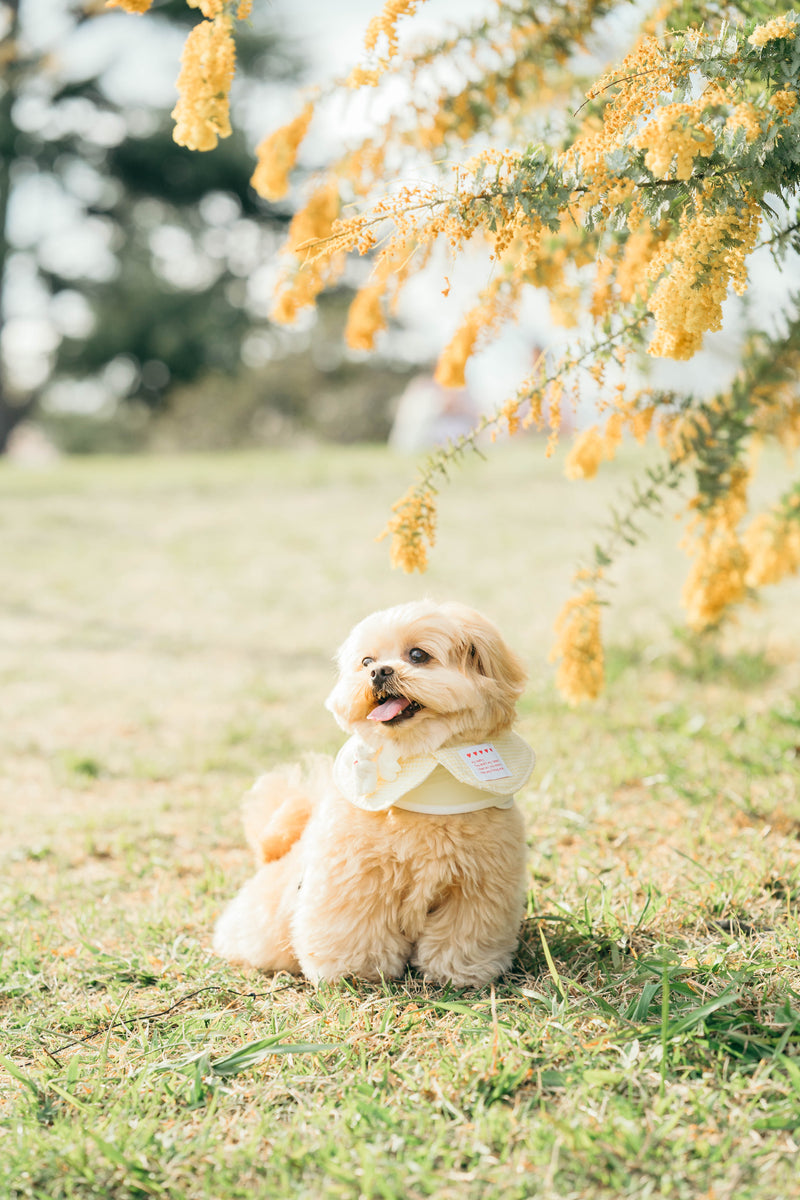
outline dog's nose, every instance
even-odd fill
[[[379,686],[395,673],[391,666],[375,666],[371,671],[371,678],[374,686]]]

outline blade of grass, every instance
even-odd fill
[[[562,984],[550,951],[549,945],[544,934],[543,928],[540,923],[539,928],[539,933],[549,973],[554,983],[562,1002],[566,1002],[567,996]]]

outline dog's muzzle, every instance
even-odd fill
[[[369,720],[389,725],[398,724],[414,716],[422,707],[419,703],[404,696],[398,691],[394,668],[379,665],[372,668],[370,675],[375,706],[368,715]]]

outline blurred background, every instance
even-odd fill
[[[188,29],[200,16],[182,0],[159,0],[143,17],[105,8],[101,0],[5,0],[0,5],[0,314],[0,451],[19,461],[40,462],[68,453],[196,450],[390,440],[395,449],[415,452],[471,428],[478,411],[493,410],[514,390],[539,354],[576,335],[553,322],[543,293],[527,296],[520,322],[469,364],[468,392],[443,394],[430,379],[433,363],[487,274],[486,260],[466,255],[456,264],[442,253],[425,276],[410,280],[392,323],[372,355],[346,349],[342,335],[349,300],[370,269],[367,262],[353,262],[344,281],[291,329],[269,323],[282,236],[310,178],[329,161],[339,141],[364,134],[382,101],[371,88],[341,97],[316,121],[304,147],[294,189],[281,204],[265,203],[249,186],[257,142],[300,110],[302,87],[344,75],[357,60],[376,0],[344,0],[334,5],[288,0],[254,4],[253,20],[237,30],[238,68],[232,96],[234,134],[209,153],[189,152],[170,136],[181,50]],[[780,308],[784,292],[767,252],[753,257],[751,290],[742,302],[734,297],[726,326],[690,364],[659,364],[660,383],[717,391],[734,369],[747,306],[767,314]],[[647,4],[643,0],[601,24],[583,64],[588,74],[624,46]],[[420,38],[485,12],[486,0],[434,0],[410,22]],[[594,398],[588,389],[573,422],[591,418]]]
[[[211,153],[193,153],[173,143],[171,114],[183,40],[200,15],[181,0],[159,0],[145,17],[65,0],[10,0],[0,6],[3,75],[0,120],[0,275],[2,322],[0,380],[0,450],[23,461],[40,461],[62,453],[123,452],[150,449],[212,449],[293,443],[314,438],[342,442],[387,440],[400,396],[410,381],[417,381],[397,442],[411,449],[469,425],[476,412],[471,396],[443,398],[423,382],[443,338],[431,336],[427,320],[399,318],[375,356],[346,351],[341,338],[347,307],[363,271],[324,297],[318,310],[290,330],[271,325],[269,315],[278,247],[299,195],[268,205],[248,187],[257,141],[296,112],[302,84],[342,72],[358,53],[373,4],[361,0],[323,7],[309,2],[256,4],[252,22],[237,32],[237,74],[232,97],[234,134]],[[299,186],[323,161],[331,146],[323,128],[304,150]],[[434,22],[476,7],[440,2]],[[345,122],[354,133],[363,117],[355,103]],[[430,418],[434,434],[417,427]]]

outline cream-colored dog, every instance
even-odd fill
[[[462,986],[486,984],[511,966],[524,909],[526,885],[524,827],[512,794],[530,777],[534,753],[511,729],[525,677],[521,664],[486,617],[457,603],[414,602],[370,615],[353,630],[338,653],[339,678],[326,704],[350,738],[334,762],[318,755],[305,766],[282,769],[259,778],[244,803],[245,830],[260,867],[219,919],[213,945],[221,956],[268,971],[301,971],[314,982],[352,975],[368,979],[401,976],[409,962],[432,981]]]

